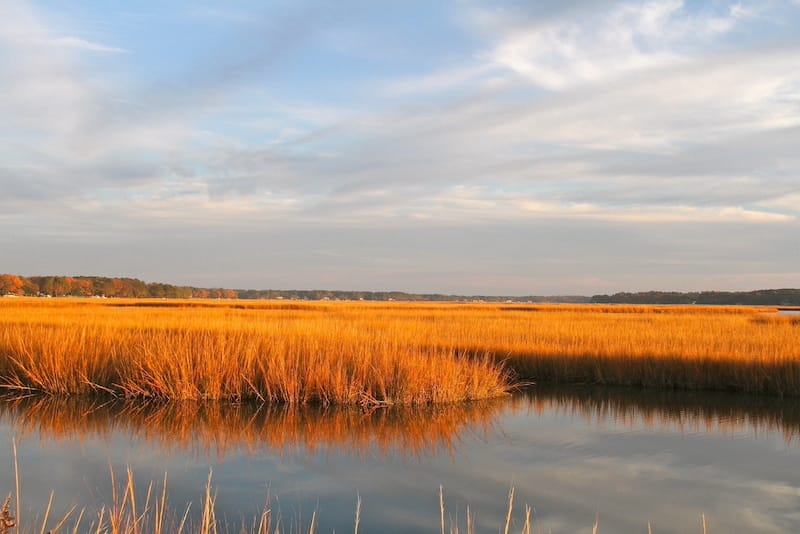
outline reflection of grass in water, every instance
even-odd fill
[[[423,454],[436,450],[454,450],[462,433],[475,424],[491,429],[494,419],[509,404],[496,402],[422,408],[382,409],[367,412],[357,409],[294,409],[287,406],[214,403],[146,403],[116,402],[104,403],[100,400],[33,397],[0,402],[0,415],[13,421],[14,431],[61,439],[92,436],[107,437],[119,431],[172,450],[224,453],[233,449],[247,449],[254,452],[265,446],[279,451],[332,449],[366,455],[378,450],[385,454]],[[774,398],[715,393],[637,391],[623,388],[535,388],[511,399],[510,410],[574,414],[598,425],[621,424],[633,428],[695,430],[729,433],[743,431],[782,431],[788,442],[800,436],[800,407]],[[121,484],[103,511],[83,514],[81,532],[93,532],[101,521],[111,533],[178,532],[184,515],[169,508],[161,486],[152,485],[148,504],[131,501],[133,474],[128,472],[128,482]],[[193,517],[183,524],[184,532],[223,532],[227,526],[218,524],[213,509],[215,495],[209,486]],[[270,500],[261,515],[250,519],[250,532],[275,532],[282,519]],[[288,531],[310,531],[319,519],[315,515],[302,521],[293,519]],[[450,522],[445,531],[454,533],[457,520],[443,514]],[[467,511],[465,532],[470,532],[473,523]],[[516,517],[516,523],[525,533],[524,518]],[[66,524],[72,529],[75,515]],[[432,518],[433,531],[437,519]]]
[[[313,453],[327,450],[359,455],[401,455],[416,456],[454,450],[464,432],[487,431],[504,404],[497,401],[414,407],[390,407],[365,410],[354,407],[295,407],[284,405],[248,403],[234,404],[219,402],[156,402],[104,401],[100,399],[31,396],[26,398],[11,398],[0,402],[0,417],[11,420],[16,433],[23,435],[37,434],[48,439],[71,439],[92,437],[109,438],[114,434],[124,434],[158,445],[161,449],[200,454],[215,454],[222,459],[229,450],[244,450],[254,454],[265,448],[280,454],[301,451]]]
[[[575,415],[583,418],[593,425],[603,426],[611,424],[633,429],[730,434],[745,432],[755,434],[770,432],[782,433],[787,444],[800,441],[800,404],[769,396],[745,395],[721,392],[670,391],[664,390],[642,390],[627,388],[589,387],[575,387],[569,388],[540,386],[526,390],[524,394],[513,397],[516,409],[528,409],[540,415],[556,412]]]
[[[620,425],[631,429],[732,434],[775,432],[782,433],[787,443],[800,441],[800,405],[772,397],[712,392],[661,391],[617,388],[536,386],[510,399],[461,404],[409,407],[390,407],[367,410],[355,407],[298,407],[276,404],[205,402],[136,402],[86,397],[69,398],[36,396],[7,398],[0,402],[0,417],[12,422],[15,433],[23,436],[35,434],[48,439],[70,440],[97,437],[106,440],[118,433],[156,445],[162,450],[201,455],[215,455],[222,460],[229,452],[240,451],[256,454],[265,449],[278,454],[333,452],[369,457],[396,455],[411,457],[444,452],[453,453],[467,432],[492,432],[499,416],[506,411],[531,411],[538,414],[565,413],[582,417],[594,426]]]

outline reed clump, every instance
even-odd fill
[[[738,307],[598,306],[373,303],[26,299],[5,299],[0,302],[0,381],[8,388],[64,395],[111,394],[128,398],[256,400],[297,404],[427,404],[487,398],[505,394],[516,381],[587,383],[690,389],[724,389],[785,396],[800,396],[800,322],[796,317],[776,315],[775,310]]]
[[[425,347],[394,336],[394,332],[361,322],[354,323],[348,313],[327,313],[324,309],[296,310],[235,309],[227,307],[189,308],[121,308],[72,300],[67,306],[27,299],[24,305],[0,306],[0,381],[8,388],[20,391],[38,391],[62,396],[104,394],[140,399],[255,400],[296,404],[360,404],[365,405],[445,403],[501,396],[510,389],[511,378],[503,364],[485,355],[465,354],[453,348]]]

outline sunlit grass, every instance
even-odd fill
[[[761,309],[725,307],[499,305],[205,301],[6,299],[0,301],[0,381],[11,388],[63,395],[108,394],[132,398],[258,400],[299,404],[425,404],[477,399],[502,395],[512,383],[509,371],[519,380],[608,384],[697,389],[725,389],[784,395],[800,395],[800,320]]]
[[[59,395],[112,394],[129,398],[257,400],[303,404],[427,404],[480,399],[502,395],[509,389],[510,379],[503,365],[490,357],[462,353],[453,348],[423,346],[395,336],[393,332],[367,320],[353,321],[352,310],[341,307],[304,310],[234,309],[223,305],[205,308],[121,308],[80,301],[56,302],[28,300],[0,306],[0,379],[7,387],[21,391],[33,390]]]

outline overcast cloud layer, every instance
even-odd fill
[[[132,276],[152,281],[244,288],[320,288],[499,294],[587,294],[628,290],[751,289],[800,285],[800,1],[631,2],[559,1],[492,3],[367,2],[313,3],[287,2],[138,2],[134,5],[84,1],[67,3],[3,0],[0,13],[0,273]]]

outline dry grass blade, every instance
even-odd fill
[[[506,520],[504,533],[509,534],[510,532],[512,519],[513,509],[513,505],[515,490],[514,486],[511,486],[508,497],[508,508]]]
[[[133,521],[131,534],[140,534],[139,527],[139,523],[137,519],[137,511],[135,487],[134,479],[132,470],[130,466],[127,466],[126,470],[127,474],[127,483],[124,497],[123,498],[123,508],[126,497],[128,499],[130,514]]]
[[[162,485],[162,492],[160,500],[157,500],[155,504],[154,517],[154,534],[161,534],[164,532],[165,522],[165,517],[167,497],[167,473],[165,472]]]
[[[77,507],[78,506],[73,506],[62,518],[53,528],[48,531],[47,530],[48,534],[57,534],[60,530],[65,525],[72,515]],[[80,520],[78,518],[77,524],[79,524]]]
[[[19,467],[17,446],[15,437],[12,441],[14,465],[15,477],[16,505],[16,522],[17,530],[21,531],[21,481]]]
[[[531,515],[532,511],[531,507],[526,504],[525,511],[525,522],[522,531],[523,534],[531,534],[532,525],[531,522]]]
[[[444,486],[440,485],[439,497],[440,507],[441,534],[445,534],[445,505],[443,491],[443,487]]]
[[[270,534],[271,520],[271,510],[265,506],[265,509],[260,516],[258,526],[256,530],[256,534]]]
[[[314,534],[316,533],[317,525],[317,510],[313,510],[315,511],[312,514],[311,523],[309,529],[309,534]]]
[[[95,534],[102,534],[106,532],[105,525],[105,520],[106,510],[104,506],[100,511],[98,515],[97,525],[96,527]],[[115,532],[112,528],[112,533]]]
[[[176,534],[182,534],[187,523],[188,518],[191,507],[191,503],[189,503],[186,508],[176,531]]]
[[[361,510],[362,502],[360,495],[357,495],[356,511],[354,525],[354,534],[358,534],[360,523]]]
[[[48,503],[44,516],[41,527],[40,534],[45,534],[46,528],[47,523],[49,518],[49,514],[51,510],[54,494],[55,493],[51,490],[49,498]]]
[[[206,486],[204,504],[201,523],[200,534],[217,534],[217,521],[215,515],[215,498],[212,494],[212,471],[209,471],[208,481]]]
[[[83,509],[82,508],[73,526],[72,533],[73,534],[78,534],[82,519],[83,519],[84,514],[85,510]]]

